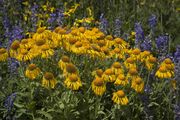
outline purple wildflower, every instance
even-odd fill
[[[117,37],[119,37],[121,33],[122,20],[121,22],[121,20],[117,18],[116,20],[115,18],[114,29],[114,35]]]
[[[104,14],[101,14],[100,19],[100,30],[107,34],[108,22],[106,18],[104,18]]]
[[[135,23],[135,27],[134,25],[135,29],[135,34],[136,32],[135,39],[135,45],[138,46],[144,39],[144,32],[140,23]]]
[[[156,25],[157,23],[157,19],[156,14],[155,16],[154,14],[150,16],[148,20],[149,25],[152,30]]]
[[[175,110],[174,109],[175,115],[175,120],[179,120],[180,118],[180,104],[179,106],[178,104],[174,106]]]
[[[180,46],[179,44],[176,48],[176,52],[174,54],[174,61],[176,62],[180,61]]]
[[[23,32],[22,28],[18,26],[14,26],[11,32],[11,34],[8,39],[9,39],[8,43],[7,47],[8,45],[8,49],[9,47],[14,40],[17,39],[19,40],[23,38]]]
[[[145,51],[146,50],[151,51],[152,47],[152,42],[149,37],[146,37],[144,41],[142,42],[140,46],[141,50]]]
[[[48,20],[49,23],[53,23],[56,19],[57,15],[56,17],[56,13],[52,13],[51,12],[50,17]]]
[[[12,93],[10,96],[9,95],[5,101],[4,105],[8,111],[11,111],[14,105],[14,102],[16,97],[16,93]]]
[[[17,72],[17,68],[19,67],[19,63],[16,59],[12,58],[9,58],[8,61],[8,67],[9,71],[11,74],[10,75],[16,74]]]
[[[156,45],[158,49],[162,50],[163,48],[163,50],[167,48],[168,46],[169,39],[167,35],[160,35],[160,37],[159,35],[157,39],[156,37]]]
[[[140,23],[135,23],[135,26],[136,38],[139,42],[140,41],[144,40],[144,32]]]
[[[63,24],[64,15],[62,10],[58,9],[57,8],[56,14],[57,12],[57,20],[56,18],[57,23],[59,26]]]
[[[31,10],[32,14],[30,19],[32,24],[33,29],[37,28],[36,27],[36,24],[38,19],[36,15],[37,13],[38,8],[39,6],[38,5],[34,3],[34,4],[31,8]]]

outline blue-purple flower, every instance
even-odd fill
[[[135,45],[138,46],[138,44],[142,42],[144,40],[145,36],[144,37],[144,32],[140,23],[135,23],[135,27],[134,25],[136,35],[135,36]]]
[[[10,111],[11,111],[14,105],[14,102],[17,94],[15,93],[11,93],[13,94],[9,95],[5,101],[4,105],[7,110]]]
[[[121,20],[117,18],[116,20],[115,18],[114,27],[114,35],[117,37],[119,37],[121,33],[122,20],[121,22]]]
[[[104,18],[104,14],[101,14],[100,19],[100,30],[107,34],[108,22],[106,18]]]
[[[156,26],[157,22],[157,18],[156,15],[153,14],[149,17],[148,22],[151,29],[152,29]]]
[[[156,46],[157,48],[162,50],[163,49],[167,48],[168,47],[169,37],[166,35],[161,35],[157,37],[156,40]]]
[[[176,62],[180,61],[180,46],[179,44],[176,48],[176,52],[174,54],[174,61]]]
[[[175,115],[175,120],[180,120],[180,104],[179,106],[178,104],[174,106],[175,110],[174,109]]]
[[[149,37],[146,37],[144,41],[141,43],[140,47],[142,51],[146,50],[151,51],[152,47],[152,42]]]
[[[16,59],[12,58],[8,58],[8,69],[11,74],[9,75],[12,75],[17,73],[17,68],[19,67],[19,63]]]

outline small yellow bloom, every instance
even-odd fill
[[[152,70],[154,67],[157,60],[155,57],[151,56],[145,60],[145,64],[148,70]]]
[[[174,72],[170,71],[165,65],[161,66],[160,66],[155,75],[156,77],[157,75],[157,77],[162,79],[163,78],[170,78],[174,76]]]
[[[6,61],[8,57],[8,53],[6,49],[4,48],[0,48],[0,61]]]
[[[20,61],[25,61],[32,60],[34,58],[34,54],[32,53],[34,53],[31,49],[27,49],[23,48],[21,49],[20,49],[17,56],[16,55],[16,59],[18,59]]]
[[[43,77],[42,84],[43,88],[44,87],[50,88],[48,87],[52,88],[56,88],[55,87],[57,83],[57,80],[55,79],[53,74],[50,72],[46,72]]]
[[[113,95],[112,99],[114,103],[121,105],[127,105],[129,101],[123,90],[118,90],[118,91],[113,93]]]
[[[71,63],[68,63],[65,68],[67,68],[63,70],[64,77],[65,76],[67,76],[73,74],[78,74],[78,71],[75,65]]]
[[[137,77],[138,75],[138,73],[137,69],[132,67],[132,68],[129,69],[127,76],[127,78],[131,78],[132,79]]]
[[[70,64],[70,58],[67,56],[62,56],[62,57],[58,63],[60,69],[64,71],[66,71],[66,66],[69,62]]]
[[[143,62],[145,62],[149,57],[150,59],[151,55],[149,51],[144,51],[140,53],[140,57],[141,57],[140,61]]]
[[[120,63],[118,62],[114,62],[112,66],[111,67],[111,68],[115,75],[123,74],[124,72],[123,68],[122,68]]]
[[[47,58],[54,55],[54,50],[49,47],[51,46],[47,45],[45,45],[41,47],[41,57],[43,58]]]
[[[125,68],[126,67],[128,69],[132,68],[136,68],[136,63],[134,58],[130,57],[128,58],[124,61]]]
[[[138,78],[135,78],[132,80],[131,87],[132,88],[138,93],[139,93],[143,92],[144,88],[144,82],[140,77],[136,77]]]
[[[37,78],[38,74],[39,76],[40,70],[35,64],[30,64],[26,70],[25,72],[25,76],[32,80],[35,80],[33,79]]]
[[[129,83],[128,79],[123,75],[125,74],[119,74],[115,82],[113,83],[116,85],[120,85],[124,86],[128,84]]]
[[[133,31],[132,33],[131,31],[131,35],[135,36],[136,34],[137,33]]]
[[[114,46],[119,48],[122,49],[127,48],[129,46],[128,43],[123,40],[124,39],[119,38],[115,38],[114,41],[115,41],[115,45]]]
[[[99,77],[101,78],[103,74],[103,70],[102,69],[98,69],[92,72],[92,76]]]
[[[141,51],[141,50],[137,48],[133,50],[132,51],[130,57],[134,58],[136,60],[141,60],[141,53],[140,55]]]
[[[102,79],[107,82],[114,82],[116,79],[116,75],[115,75],[113,70],[111,69],[106,69],[102,76]]]
[[[97,76],[95,80],[93,80],[92,85],[92,89],[95,94],[99,96],[102,96],[106,90],[106,85],[103,79],[98,77]]]
[[[16,40],[14,41],[13,42],[10,47],[9,54],[10,52],[10,57],[16,58],[14,57],[17,56],[19,48],[20,48],[20,42]]]
[[[79,76],[76,75],[78,74],[72,74],[68,76],[67,75],[66,81],[65,79],[64,83],[67,87],[68,88],[74,90],[78,90],[82,85],[82,83]]]

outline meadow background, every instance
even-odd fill
[[[1,47],[0,58],[0,119],[6,120],[70,120],[74,119],[89,120],[106,120],[110,119],[115,120],[127,119],[129,120],[136,119],[159,120],[163,119],[172,120],[180,120],[180,45],[179,27],[180,21],[180,8],[178,0],[67,0],[0,0],[0,49]],[[42,57],[43,52],[36,49],[31,55],[26,58],[20,57],[21,51],[14,57],[11,52],[13,43],[20,41],[20,50],[24,39],[30,39],[37,41],[37,39],[53,39],[53,44],[48,43],[48,52]],[[119,62],[123,69],[123,74],[129,80],[129,85],[114,85],[114,81],[109,81],[112,76],[108,74],[108,80],[103,76],[103,85],[97,80],[98,84],[93,82],[97,77],[101,77],[95,71],[102,68],[102,76],[106,75],[105,71],[109,68],[113,68],[114,62]],[[132,87],[133,79],[130,74],[130,68],[126,67],[126,62],[129,57],[133,58],[136,62],[134,63],[141,78],[144,84],[141,89]],[[68,84],[69,72],[66,66],[62,67],[63,56],[68,56],[75,70],[76,75],[81,79],[75,88]],[[79,46],[86,44],[81,41],[81,33],[84,35],[89,29],[89,33],[82,39],[88,39],[90,37],[95,36],[90,43],[86,41],[88,45],[82,49],[73,49],[73,45],[68,42],[71,38],[81,42]],[[24,72],[29,68],[29,64],[34,64],[41,69],[40,75],[33,80]],[[146,62],[149,58],[143,57],[145,51],[149,51],[151,56],[157,59],[152,68],[146,67],[150,64]],[[123,99],[121,103],[112,98],[118,90],[122,90],[126,93],[116,99]],[[166,65],[167,62],[173,70],[165,69],[160,76],[156,74],[160,67]],[[50,72],[54,75],[48,75],[55,81],[47,84],[43,81],[47,72]],[[118,46],[123,56],[117,57],[113,52],[111,57],[111,52]],[[96,91],[93,85],[106,86],[106,90]],[[111,44],[106,48],[101,48],[100,39]],[[121,45],[119,46],[110,40],[116,38],[121,38]],[[37,45],[37,43],[32,42],[28,50]],[[88,36],[93,30],[100,34],[93,33],[92,36]],[[86,49],[88,46],[87,53],[78,52]],[[140,51],[140,55],[136,57],[136,51]],[[8,55],[3,56],[5,51],[1,49],[5,49]],[[48,33],[51,37],[55,34],[55,38],[49,38]],[[113,80],[117,79],[118,73]],[[46,35],[39,35],[45,32]],[[34,55],[37,51],[38,55]],[[56,38],[61,40],[54,40]],[[80,31],[80,33],[75,32]]]

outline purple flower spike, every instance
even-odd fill
[[[156,25],[157,23],[157,19],[156,14],[155,16],[154,14],[150,16],[148,20],[149,25],[152,30]]]

